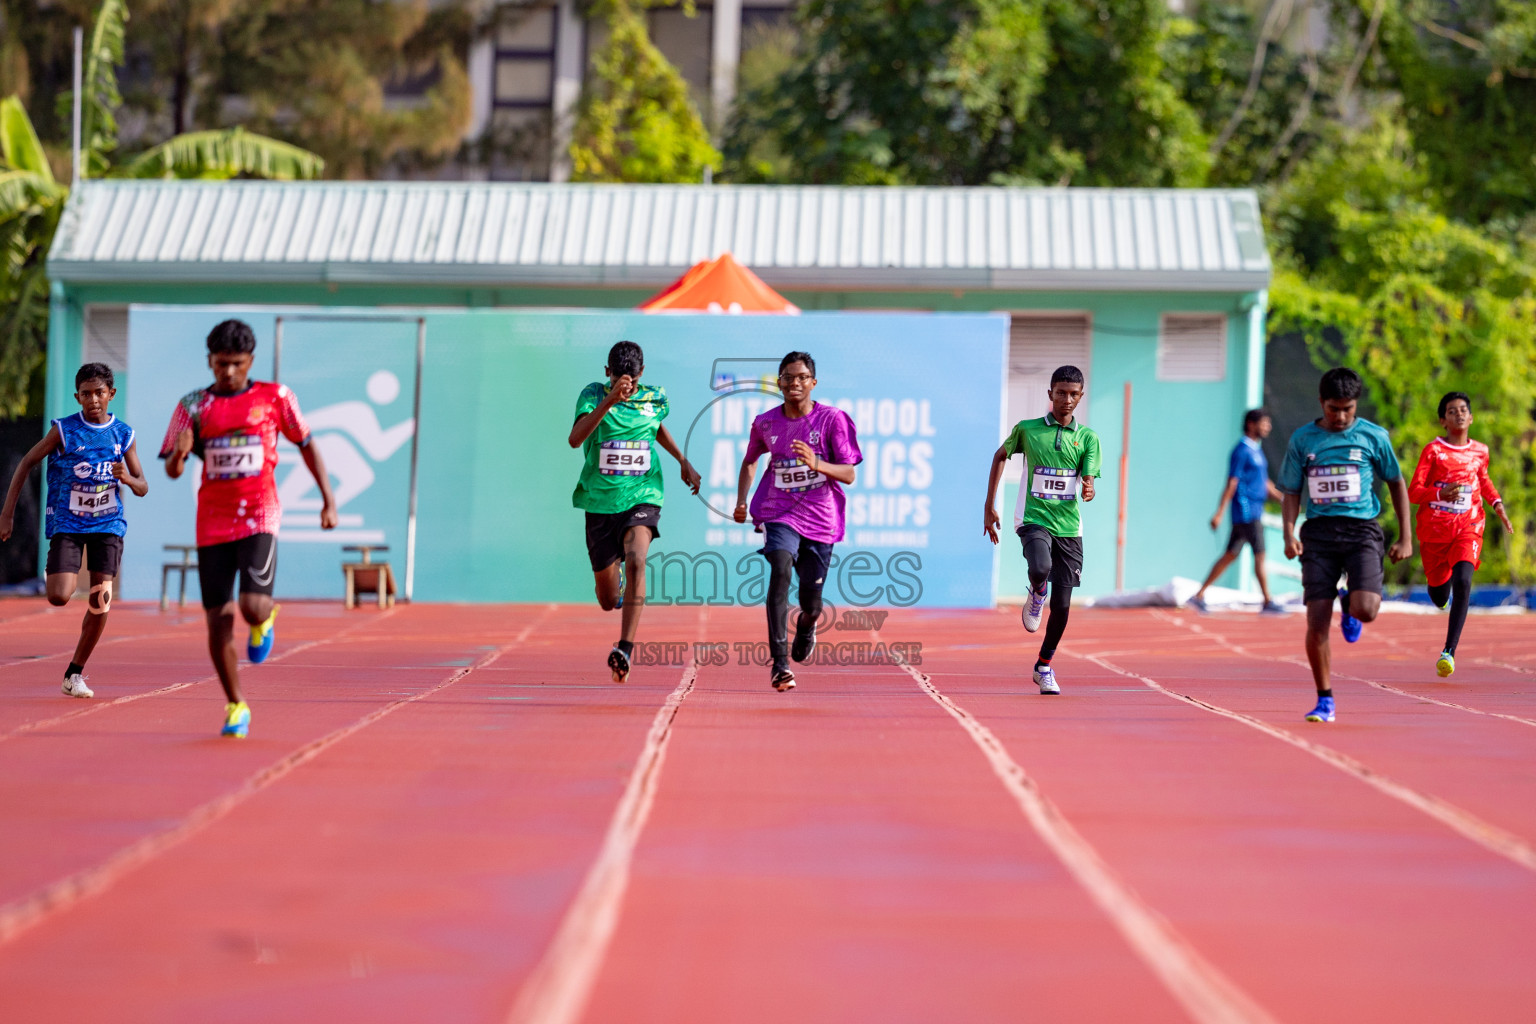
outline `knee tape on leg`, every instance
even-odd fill
[[[113,584],[111,580],[91,586],[88,598],[88,612],[92,614],[104,615],[109,612],[112,596]],[[100,595],[98,608],[98,594]]]

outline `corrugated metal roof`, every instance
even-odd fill
[[[405,182],[90,181],[74,191],[49,259],[49,275],[61,281],[450,283],[484,286],[547,284],[659,287],[693,264],[728,250],[775,287],[830,289],[1154,290],[1248,291],[1265,287],[1271,274],[1255,194],[1247,190],[1165,190],[548,184]]]

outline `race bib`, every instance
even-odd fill
[[[1030,495],[1036,499],[1047,500],[1075,500],[1079,473],[1074,469],[1067,469],[1047,467],[1036,467],[1031,477]]]
[[[118,509],[117,489],[115,484],[100,484],[96,485],[80,484],[72,487],[70,493],[69,510],[72,515],[88,518],[92,518],[110,514]]]
[[[1430,501],[1430,507],[1440,511],[1458,514],[1468,512],[1473,508],[1473,488],[1466,484],[1460,484],[1461,490],[1456,500],[1452,502],[1447,502],[1440,500]],[[1441,486],[1452,481],[1447,481],[1436,485],[1437,490]]]
[[[778,460],[773,463],[774,484],[780,490],[792,492],[807,491],[824,485],[828,479],[825,475],[794,459]]]
[[[601,475],[618,476],[639,476],[647,474],[651,468],[651,445],[649,441],[639,440],[612,440],[599,443],[598,468]]]
[[[252,477],[261,473],[265,460],[265,448],[260,435],[233,434],[206,440],[204,446],[204,458],[207,479],[230,479]]]
[[[1312,504],[1321,505],[1354,501],[1359,500],[1363,494],[1359,467],[1352,465],[1310,466],[1307,471],[1309,498]]]

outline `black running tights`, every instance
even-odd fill
[[[1468,611],[1474,567],[1470,561],[1459,561],[1453,567],[1451,577],[1445,583],[1428,588],[1431,598],[1438,607],[1445,608],[1448,598],[1450,602],[1450,613],[1445,650],[1454,655],[1463,629]]]
[[[1046,626],[1045,635],[1039,653],[1039,661],[1048,662],[1054,655],[1066,628],[1069,617],[1073,587],[1057,583],[1051,584],[1049,601],[1050,613]]]
[[[1050,613],[1039,657],[1042,662],[1047,662],[1053,657],[1068,623],[1073,586],[1053,582],[1050,591]],[[1038,591],[1048,580],[1052,571],[1051,539],[1049,535],[1038,531],[1029,531],[1024,542],[1024,551],[1027,563],[1031,587]]]
[[[766,602],[770,654],[775,660],[787,658],[789,653],[787,618],[790,578],[794,560],[790,551],[776,550],[767,554],[770,565],[770,574]],[[820,616],[823,604],[822,597],[823,584],[801,578],[798,595],[801,616],[814,620]]]

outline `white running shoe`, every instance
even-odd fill
[[[63,695],[80,698],[90,698],[94,696],[93,691],[86,685],[83,674],[77,673],[65,678],[61,688]]]
[[[1026,630],[1032,633],[1038,631],[1046,602],[1048,583],[1043,583],[1038,591],[1031,591],[1030,595],[1023,608],[1022,615],[1023,624]]]
[[[1052,667],[1048,665],[1036,665],[1033,674],[1033,679],[1039,688],[1039,692],[1043,695],[1059,695],[1061,691],[1055,677]]]

